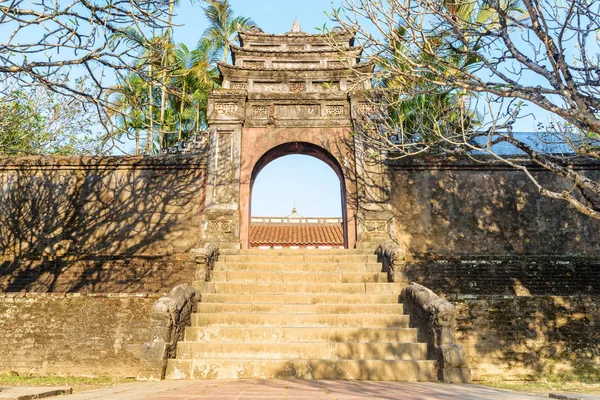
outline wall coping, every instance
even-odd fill
[[[429,157],[408,157],[400,159],[388,159],[387,163],[394,171],[405,170],[409,171],[416,170],[465,170],[488,171],[519,171],[506,163],[498,160],[490,156],[481,155],[470,158],[442,157],[431,156]],[[600,161],[596,161],[591,159],[581,159],[573,163],[573,168],[577,170],[600,170]],[[506,159],[515,161],[524,160],[521,164],[534,171],[550,171],[532,162],[523,159],[523,157],[514,156],[514,157],[507,156]]]
[[[0,299],[31,298],[138,298],[157,299],[166,295],[166,293],[163,294],[159,293],[80,293],[76,292],[72,293],[36,292],[0,292]]]
[[[447,300],[452,302],[459,301],[489,301],[498,300],[527,299],[535,300],[536,299],[591,299],[596,299],[600,300],[600,295],[588,294],[577,294],[565,296],[555,295],[536,295],[534,294],[525,296],[513,295],[502,295],[494,294],[490,295],[478,294],[443,294],[442,297]]]
[[[23,170],[87,170],[92,171],[99,170],[140,169],[144,170],[151,169],[202,169],[206,168],[206,159],[204,155],[200,156],[196,155],[171,155],[167,156],[101,156],[97,157],[77,156],[48,156],[0,157],[0,171]]]

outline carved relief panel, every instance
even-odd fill
[[[231,203],[235,198],[234,188],[232,186],[234,179],[234,166],[233,159],[234,153],[233,132],[225,131],[217,132],[217,146],[215,154],[214,167],[215,171],[214,178],[214,192],[213,197],[215,203]]]

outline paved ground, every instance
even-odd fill
[[[476,385],[451,385],[431,383],[365,382],[347,381],[313,381],[291,380],[230,380],[228,381],[184,381],[138,382],[125,384],[110,388],[76,394],[65,397],[54,397],[50,399],[77,400],[198,400],[204,399],[219,400],[364,400],[389,400],[393,399],[412,400],[450,400],[454,399],[469,400],[487,399],[492,400],[533,400],[548,399],[548,396],[527,394],[503,390],[498,390]],[[591,397],[590,400],[600,400],[600,397]]]
[[[72,389],[69,387],[0,387],[0,400],[27,400],[44,398],[59,395],[72,393]]]

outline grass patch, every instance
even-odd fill
[[[589,365],[579,365],[569,372],[549,373],[523,376],[522,379],[510,380],[499,380],[492,377],[483,377],[482,380],[475,383],[491,387],[533,393],[541,393],[566,392],[592,394],[600,395],[600,369]]]
[[[77,392],[113,386],[119,384],[135,381],[135,378],[89,377],[57,376],[52,375],[48,376],[29,375],[25,375],[13,373],[7,374],[0,374],[0,386],[31,386],[35,387],[42,386],[69,386],[73,387],[73,391]]]

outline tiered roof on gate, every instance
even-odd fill
[[[219,69],[223,80],[222,87],[226,89],[246,90],[250,93],[299,93],[303,92],[315,93],[370,89],[372,83],[367,79],[359,79],[358,74],[372,74],[374,67],[372,63],[361,63],[362,48],[355,46],[354,32],[338,29],[329,35],[303,33],[296,20],[291,32],[283,34],[267,34],[255,28],[238,33],[241,46],[231,46],[233,65],[219,62]]]

